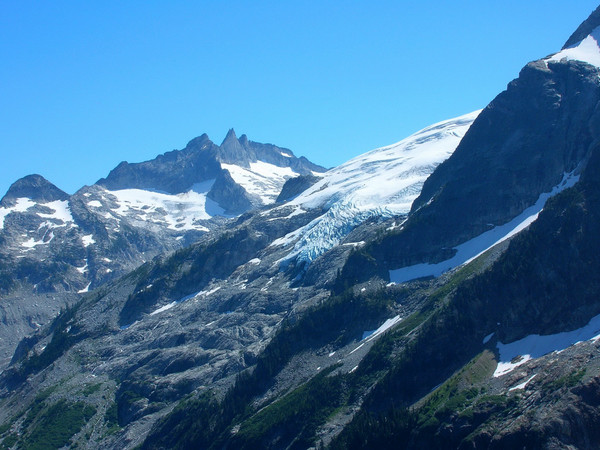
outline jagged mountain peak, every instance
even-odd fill
[[[569,48],[576,45],[583,40],[593,32],[596,28],[600,26],[600,6],[598,6],[590,15],[575,31],[569,38],[563,47],[562,50]]]
[[[233,128],[231,128],[220,146],[217,155],[217,159],[221,162],[240,165],[244,167],[249,167],[249,163],[256,160],[256,155],[248,145],[244,146],[239,141]],[[245,142],[248,143],[247,137]]]
[[[38,174],[34,174],[23,177],[12,184],[7,192],[0,202],[1,206],[11,206],[17,198],[28,198],[34,201],[41,202],[48,202],[60,200],[67,200],[69,195],[44,178],[44,177]]]
[[[189,141],[184,150],[185,151],[203,150],[209,147],[213,143],[207,134],[203,132],[203,134]]]
[[[221,145],[223,146],[225,144],[229,141],[235,142],[233,141],[238,141],[237,135],[236,134],[234,128],[230,128],[227,133]]]

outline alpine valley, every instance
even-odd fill
[[[76,448],[206,449],[405,448],[600,448],[600,6],[581,24],[559,52],[528,64],[485,109],[432,125],[395,144],[368,152],[329,171],[276,145],[255,143],[231,130],[219,146],[202,134],[186,146],[141,163],[122,163],[95,184],[68,195],[37,174],[15,181],[0,203],[0,447],[7,449]]]

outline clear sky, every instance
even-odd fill
[[[0,1],[0,197],[17,178],[37,172],[69,193],[104,176],[121,161],[139,162],[173,149],[182,149],[190,139],[205,132],[219,144],[230,127],[254,140],[286,147],[324,166],[334,166],[371,149],[393,143],[430,124],[484,107],[516,77],[523,64],[558,51],[577,26],[598,6],[598,0],[536,0],[326,1],[215,1]]]

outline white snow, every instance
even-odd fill
[[[44,218],[57,220],[62,222],[65,224],[72,222],[74,222],[69,206],[68,201],[55,201],[43,204],[43,206],[47,207],[55,211],[49,214],[41,213],[37,213],[40,217]]]
[[[201,291],[196,295],[201,296],[207,296],[211,295],[216,292],[220,290],[222,288],[219,286],[209,290]]]
[[[222,287],[217,287],[210,290],[199,291],[199,292],[188,295],[178,300],[172,302],[157,309],[150,313],[150,315],[154,315],[170,309],[180,303],[186,302],[188,300],[197,298],[201,296],[208,296],[218,291]],[[151,287],[150,284],[147,288]]]
[[[254,258],[250,260],[249,259],[248,264],[259,265],[261,263],[261,259],[257,258]]]
[[[364,342],[362,343],[357,347],[349,353],[349,355],[352,354],[357,351],[364,346]]]
[[[85,293],[89,292],[89,289],[91,285],[91,281],[86,287],[78,291],[78,293]]]
[[[250,194],[259,198],[262,204],[266,205],[274,203],[281,190],[286,180],[300,175],[288,167],[281,167],[260,161],[250,163],[250,169],[231,164],[221,163],[221,167],[229,172],[234,181],[245,189]]]
[[[504,224],[496,227],[478,236],[455,247],[456,253],[452,258],[435,264],[423,263],[388,271],[391,283],[402,283],[413,279],[432,276],[437,277],[451,269],[470,262],[491,248],[516,234],[527,227],[536,220],[539,214],[543,209],[547,200],[562,191],[572,186],[579,180],[579,176],[571,172],[564,175],[563,180],[549,192],[541,194],[535,204],[526,209],[516,217]]]
[[[85,264],[85,265],[81,267],[75,267],[76,270],[82,274],[84,274],[88,269],[88,265],[87,260]]]
[[[16,205],[8,208],[0,207],[0,229],[4,228],[4,220],[7,215],[13,212],[24,212],[28,209],[36,204],[36,203],[32,201],[28,198],[18,198],[16,201]]]
[[[96,200],[93,200],[88,202],[88,206],[92,207],[96,207],[98,208],[102,207],[102,203],[100,201]]]
[[[530,378],[523,382],[509,389],[509,392],[517,390],[520,390],[525,389],[525,388],[529,382],[533,380],[533,378],[535,378],[537,374],[533,374]]]
[[[28,210],[28,209],[36,204],[35,202],[28,198],[19,198],[16,200],[16,204],[13,208],[9,208],[16,212],[24,212]]]
[[[281,155],[288,158],[292,158],[292,155],[289,154],[284,152],[280,152]]]
[[[373,217],[390,217],[407,214],[413,202],[419,194],[425,180],[437,166],[451,155],[480,111],[476,111],[466,115],[432,125],[395,144],[370,151],[326,172],[318,182],[301,194],[281,207],[296,206],[305,209],[322,208],[327,211],[305,227],[278,240],[274,245],[287,245],[299,239],[287,259],[296,258],[301,261],[310,262],[337,244],[353,229],[366,220]]]
[[[569,48],[565,49],[546,59],[548,61],[575,60],[585,62],[600,68],[600,48],[599,44],[600,38],[600,27],[596,27],[588,36],[578,43]]]
[[[85,235],[81,237],[82,242],[84,246],[84,247],[88,247],[90,245],[95,243],[95,241],[92,234],[88,235]]]
[[[115,197],[119,207],[113,209],[113,213],[121,217],[127,217],[132,220],[140,222],[143,226],[166,225],[170,229],[177,231],[186,231],[190,230],[209,231],[206,227],[196,221],[201,220],[207,220],[216,215],[225,215],[223,209],[215,202],[206,196],[215,180],[194,185],[191,190],[185,193],[175,195],[138,189],[127,189],[107,192]]]
[[[402,320],[400,316],[398,315],[390,319],[387,319],[380,327],[375,330],[369,331],[365,331],[363,334],[362,340],[365,340],[366,343],[374,339],[378,336],[386,331]]]
[[[30,239],[21,243],[21,246],[26,248],[31,249],[36,246],[39,245],[43,244],[45,243],[41,240],[37,241],[33,238],[30,238]]]
[[[517,341],[507,344],[498,342],[497,347],[500,355],[498,365],[493,375],[494,377],[498,377],[507,373],[531,359],[540,357],[552,352],[559,352],[579,342],[589,340],[596,340],[600,339],[600,314],[590,320],[588,324],[581,328],[571,331],[548,335],[530,335]]]
[[[150,313],[151,316],[155,315],[162,312],[170,309],[175,306],[178,302],[176,301],[174,301],[170,303],[161,307]]]

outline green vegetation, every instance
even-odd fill
[[[88,396],[93,394],[93,393],[97,392],[101,389],[102,385],[99,383],[95,383],[97,384],[92,384],[88,385],[84,388],[82,392],[84,396]]]
[[[552,392],[560,389],[564,387],[569,388],[573,387],[580,383],[586,373],[586,369],[584,368],[578,370],[574,370],[568,374],[561,377],[555,380],[545,383],[542,387],[543,390],[547,392]]]
[[[85,424],[96,412],[95,408],[82,402],[72,403],[67,403],[64,399],[52,405],[37,413],[35,418],[35,422],[23,441],[22,448],[26,450],[58,449],[68,444],[71,438],[81,430]]]
[[[158,448],[162,447],[183,448],[190,445],[202,447],[214,443],[219,435],[226,433],[233,423],[242,422],[256,413],[251,405],[252,399],[264,392],[271,386],[274,376],[281,371],[294,355],[308,349],[316,349],[333,342],[340,346],[358,338],[365,329],[373,328],[390,313],[390,307],[396,300],[383,290],[371,296],[361,296],[348,292],[338,296],[332,296],[326,301],[306,311],[303,316],[294,323],[284,323],[259,357],[253,371],[240,373],[234,385],[220,402],[204,395],[195,400],[187,400],[184,407],[179,407],[158,424],[147,439],[144,448]],[[310,401],[302,406],[302,414],[309,409],[316,420],[302,432],[304,437],[315,431],[314,423],[321,421],[342,401],[337,397],[327,400],[327,394],[318,400],[325,403],[314,404]],[[258,425],[267,421],[275,421],[281,411],[270,407],[268,416],[261,416],[258,422],[247,422],[253,433],[240,435],[257,439],[256,430],[263,429]],[[319,382],[306,388],[310,392],[329,382],[330,378],[320,375]],[[175,423],[185,423],[183,437],[176,439],[174,429]],[[347,389],[358,395],[357,383],[349,383]],[[378,364],[384,364],[385,355],[381,353],[377,358]],[[343,384],[349,382],[341,378],[335,378],[335,383]],[[205,430],[200,432],[191,430]]]
[[[16,445],[18,449],[28,450],[57,449],[69,444],[72,437],[79,432],[88,421],[94,416],[96,409],[92,406],[82,402],[71,403],[63,399],[50,405],[48,399],[55,389],[46,389],[38,394],[30,405],[24,419],[19,424],[19,417],[4,425],[0,429],[0,449],[9,449]],[[20,433],[8,433],[15,424],[19,425]]]
[[[230,443],[233,448],[268,448],[270,440],[276,440],[279,446],[302,449],[310,447],[313,443],[316,430],[336,409],[344,404],[344,385],[342,376],[328,376],[336,367],[331,367],[323,371],[306,383],[262,410],[242,423],[237,433],[231,438]]]
[[[105,412],[104,419],[106,426],[108,429],[108,434],[112,434],[120,429],[118,422],[118,406],[116,402],[112,402]]]

